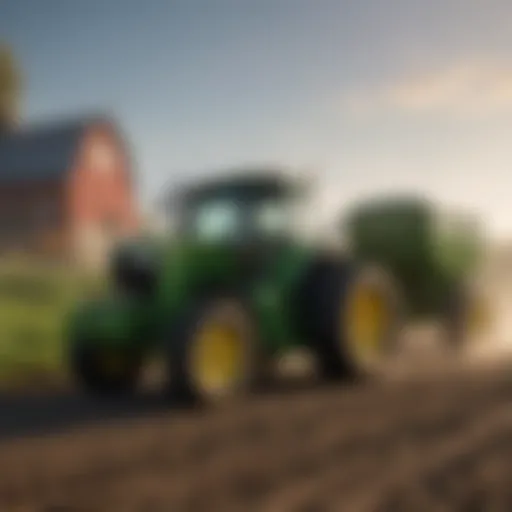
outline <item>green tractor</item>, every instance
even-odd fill
[[[111,259],[111,286],[108,294],[77,306],[68,324],[70,364],[74,375],[86,390],[99,394],[124,393],[136,387],[144,364],[155,355],[165,363],[168,390],[174,395],[205,403],[240,396],[263,379],[270,362],[293,349],[306,349],[316,357],[321,379],[350,379],[371,374],[393,352],[401,324],[400,304],[394,283],[382,268],[355,260],[332,248],[325,248],[301,238],[294,226],[296,208],[307,194],[307,186],[278,172],[261,172],[245,170],[181,189],[172,199],[177,231],[168,237],[134,240],[119,247]]]
[[[475,277],[483,260],[485,244],[482,228],[475,217],[460,211],[448,211],[421,197],[405,196],[383,197],[360,201],[343,217],[341,226],[343,237],[350,246],[353,257],[361,261],[370,261],[384,266],[392,275],[398,285],[405,305],[404,318],[407,322],[434,320],[443,327],[444,339],[448,347],[459,349],[466,347],[469,342],[479,340],[488,330],[490,319],[487,297]]]

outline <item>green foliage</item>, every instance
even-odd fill
[[[0,265],[0,379],[30,377],[30,373],[39,374],[47,374],[63,371],[63,344],[65,317],[78,300],[92,294],[103,286],[102,278],[83,275],[72,269],[39,264],[26,261],[10,262],[2,261]]]

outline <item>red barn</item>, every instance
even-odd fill
[[[101,264],[113,242],[122,237],[136,234],[139,229],[139,217],[134,190],[134,179],[127,145],[114,122],[102,116],[23,129],[0,136],[0,254],[12,251],[35,254],[53,259],[70,260],[85,264]]]

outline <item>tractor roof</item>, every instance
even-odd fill
[[[260,170],[244,169],[235,171],[222,173],[213,178],[204,179],[197,183],[180,187],[171,195],[170,200],[181,205],[191,204],[218,197],[231,197],[241,200],[252,200],[269,197],[281,197],[294,194],[298,187],[298,183],[290,177],[278,171],[264,169]]]

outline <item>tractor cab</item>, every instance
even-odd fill
[[[231,274],[236,275],[234,265],[226,263],[234,260],[243,281],[251,282],[251,277],[258,278],[271,265],[280,250],[290,245],[294,238],[293,233],[295,206],[301,202],[305,189],[300,182],[276,171],[244,170],[240,172],[226,173],[219,177],[180,187],[171,195],[167,197],[163,205],[165,214],[170,219],[173,226],[170,245],[168,237],[160,237],[163,247],[170,247],[171,253],[175,246],[192,247],[205,255],[205,261],[223,261],[232,268]],[[154,240],[148,238],[131,240],[118,246],[111,259],[111,272],[116,283],[123,283],[122,289],[136,290],[138,295],[145,294],[155,286],[159,265],[161,244]],[[212,257],[212,248],[217,256]]]
[[[277,172],[269,173],[247,171],[243,173],[234,174],[182,188],[171,200],[177,222],[177,230],[179,235],[198,242],[219,244],[229,244],[247,246],[271,244],[287,240],[291,234],[294,215],[294,208],[303,191],[299,183]]]

